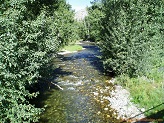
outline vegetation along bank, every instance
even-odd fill
[[[75,12],[72,10],[70,5],[64,0],[1,0],[0,3],[0,122],[3,123],[13,122],[20,123],[25,122],[23,123],[37,122],[39,118],[39,115],[44,109],[32,105],[29,100],[36,97],[39,93],[33,89],[36,84],[42,81],[46,82],[51,79],[51,71],[56,67],[52,65],[52,61],[60,49],[72,42],[81,39],[94,41],[100,48],[102,54],[101,58],[105,69],[107,73],[111,72],[115,74],[116,78],[115,83],[122,85],[129,90],[132,97],[133,102],[139,104],[140,107],[146,110],[153,109],[145,112],[148,117],[153,114],[157,114],[163,110],[164,94],[164,52],[164,18],[164,4],[163,0],[96,0],[92,2],[92,6],[88,8],[88,15],[85,19],[78,22],[74,19]]]
[[[103,60],[104,67],[107,72],[115,72],[115,84],[121,85],[129,91],[132,98],[132,101],[140,106],[140,108],[146,108],[144,113],[148,116],[154,115],[155,113],[157,117],[159,113],[160,114],[159,118],[163,118],[160,112],[163,112],[164,96],[164,52],[163,54],[164,46],[164,21],[163,17],[164,7],[164,2],[161,0],[156,1],[152,0],[138,0],[140,1],[132,0],[99,0],[93,2],[91,7],[88,8],[89,15],[85,18],[85,23],[87,26],[86,30],[89,39],[96,42],[100,48],[102,53],[101,59]]]

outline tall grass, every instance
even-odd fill
[[[159,111],[163,110],[163,105],[160,106],[156,108],[152,108],[158,105],[163,103],[164,101],[164,84],[163,73],[159,73],[158,71],[158,74],[154,72],[154,73],[150,74],[152,75],[148,77],[144,76],[139,77],[131,78],[126,75],[122,75],[118,77],[117,76],[116,83],[121,85],[125,87],[125,88],[129,90],[132,98],[132,100],[136,105],[137,103],[140,108],[145,108],[145,111],[150,109],[151,108],[153,109],[145,113],[147,116],[151,114],[156,113]]]

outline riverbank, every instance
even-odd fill
[[[114,84],[115,80],[116,79],[112,79],[107,81],[106,82],[105,87],[102,87],[98,90],[94,92],[93,91],[94,97],[95,99],[103,105],[103,103],[109,101],[106,105],[107,105],[105,110],[109,107],[113,108],[117,113],[117,119],[121,119],[123,121],[130,122],[134,122],[139,121],[144,118],[145,118],[144,111],[146,110],[143,108],[139,108],[136,104],[132,103],[131,99],[133,99],[130,96],[130,92],[122,87],[122,86]],[[111,84],[113,85],[113,89],[111,89],[108,87],[112,85]]]
[[[132,78],[131,78],[126,75],[122,75],[116,78],[115,84],[120,85],[124,88],[128,90],[132,99],[130,100],[136,104],[138,104],[141,109],[146,109],[144,110],[146,111],[142,110],[147,118],[148,119],[156,121],[161,121],[158,123],[163,123],[164,121],[164,106],[164,93],[163,89],[164,85],[162,77],[163,76],[162,73],[159,72],[155,74],[154,73],[153,77],[147,76],[140,76]]]
[[[157,83],[148,82],[148,79],[144,78],[140,79],[140,81],[136,82],[136,78],[135,80],[133,79],[134,82],[130,81],[132,79],[117,77],[117,79],[105,80],[107,82],[102,81],[101,84],[95,87],[94,90],[87,92],[90,93],[101,108],[101,109],[105,109],[97,112],[99,116],[103,115],[105,120],[106,119],[107,119],[111,116],[102,114],[109,114],[106,112],[117,112],[114,117],[116,116],[119,120],[132,122],[146,120],[145,118],[151,115],[147,115],[147,113],[149,113],[156,110],[155,115],[157,115],[162,111],[158,108],[156,108],[151,111],[146,111],[153,107],[149,107],[151,106],[155,106],[158,104],[162,104],[157,100],[161,100],[160,93],[162,94],[160,90],[163,86],[159,86],[161,85],[160,80],[157,85]],[[61,52],[58,53],[61,55],[65,55],[69,54],[70,55],[74,58],[84,58],[86,59],[82,62],[86,62],[88,58],[85,56],[88,52],[87,53],[83,53],[81,54],[80,52],[86,48],[92,50],[93,50],[91,46],[84,46],[84,49],[83,47],[83,43],[87,43],[85,42],[79,42],[76,45],[82,46],[79,53],[78,51],[79,50],[75,50],[76,48],[70,50],[65,50]],[[147,95],[145,97],[145,94],[150,94],[146,92],[155,92],[152,90],[157,90],[157,87],[159,87],[158,92],[155,96],[159,98],[155,100],[157,101],[155,103],[154,100],[153,94]],[[135,95],[137,95],[137,97],[142,97],[142,102],[139,103],[135,102]],[[150,103],[151,104],[147,104],[147,102],[154,102],[154,104]],[[90,58],[94,57],[92,55],[88,57]],[[146,106],[141,104],[145,103],[147,105]],[[74,46],[73,45],[68,48],[69,49]],[[99,65],[98,69],[102,68],[102,66],[100,67]],[[148,87],[150,86],[149,85],[153,84],[153,86]],[[87,67],[87,64],[83,66]],[[94,76],[94,80],[97,76]],[[150,120],[153,117],[149,117]],[[162,117],[158,118],[162,120]],[[80,79],[79,77],[80,81],[83,81]],[[80,64],[85,64],[83,63],[82,63]],[[148,88],[152,87],[151,88],[151,89]],[[125,86],[123,85],[126,84]]]
[[[85,50],[78,51],[77,53],[69,53],[64,55],[60,55],[54,60],[54,64],[57,66],[53,73],[54,77],[50,85],[50,89],[44,92],[41,96],[40,101],[41,99],[41,104],[46,106],[44,113],[40,116],[41,118],[39,123],[53,123],[51,122],[59,123],[63,122],[64,123],[101,123],[106,123],[110,121],[117,123],[121,123],[115,116],[116,113],[110,108],[106,108],[103,113],[102,111],[105,107],[100,106],[93,97],[93,93],[96,88],[97,90],[99,86],[103,85],[106,80],[110,80],[110,77],[102,74],[102,63],[97,56],[100,56],[99,48],[91,42],[83,42],[80,44]],[[63,89],[59,89],[55,84],[59,85]]]
[[[160,86],[157,91],[157,87],[153,86],[150,89],[149,87],[149,92],[153,92],[150,94],[151,93],[147,93],[147,95],[145,95],[145,92],[148,92],[147,88],[149,85],[150,87],[150,83],[145,83],[144,85],[143,80],[141,83],[137,84],[136,85],[136,90],[135,90],[131,89],[135,86],[130,85],[133,87],[122,86],[118,81],[121,81],[120,78],[116,77],[118,78],[112,78],[111,80],[107,80],[105,84],[105,87],[103,86],[100,87],[93,92],[92,92],[95,99],[99,104],[106,108],[103,109],[108,111],[109,107],[115,109],[113,110],[117,112],[117,119],[119,119],[124,122],[133,123],[142,123],[140,122],[149,123],[154,123],[158,122],[159,123],[163,123],[164,119],[163,114],[164,111],[162,107],[163,107],[164,103],[162,102],[163,96],[163,91],[159,89],[163,87]],[[144,102],[136,103],[135,100],[136,100],[134,96],[137,95],[141,94],[140,96],[141,98],[143,95],[142,101]],[[158,92],[155,99],[154,95],[153,94],[151,94],[156,92],[158,91]],[[111,85],[113,85],[113,87],[111,90]],[[150,103],[153,101],[155,103]],[[145,105],[143,105],[141,104],[145,103]],[[144,101],[148,99],[148,101]],[[138,91],[137,89],[138,87]]]
[[[105,87],[101,86],[103,87],[99,86],[98,90],[96,87],[94,92],[90,92],[93,94],[94,98],[98,103],[104,107],[104,111],[110,109],[110,107],[114,109],[113,110],[117,112],[117,119],[128,120],[129,118],[133,118],[134,121],[137,120],[141,119],[145,117],[145,115],[141,113],[146,109],[142,108],[138,108],[135,104],[131,102],[130,93],[130,92],[125,89],[121,86],[119,85],[115,85],[114,83],[115,79],[111,79],[111,80],[106,81]],[[64,50],[60,52],[57,54],[63,55],[71,53],[79,52],[76,50],[71,50],[73,51],[66,50]],[[113,87],[113,89],[111,89],[111,88],[111,83]],[[84,49],[83,47],[82,51]],[[100,113],[102,112],[97,112]],[[138,115],[139,114],[141,115]]]

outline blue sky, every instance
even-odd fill
[[[94,1],[92,0],[66,0],[68,4],[69,3],[72,7],[72,8],[76,10],[77,11],[86,7],[86,6],[90,6],[90,4],[91,6],[90,1]]]

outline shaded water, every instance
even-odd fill
[[[54,62],[58,68],[54,72],[54,80],[51,82],[59,84],[64,90],[59,89],[52,84],[50,84],[50,89],[41,94],[38,101],[42,106],[46,106],[46,110],[41,116],[40,123],[108,123],[115,122],[113,123],[119,122],[116,117],[113,111],[109,106],[109,102],[98,103],[103,101],[97,97],[96,99],[94,95],[101,95],[93,93],[96,89],[98,91],[99,87],[108,86],[112,89],[112,85],[106,85],[105,82],[111,78],[104,75],[103,74],[102,64],[97,56],[101,55],[100,54],[99,49],[95,45],[91,43],[85,43],[81,44],[85,49],[76,53],[67,54],[63,56],[59,56]],[[109,95],[109,92],[106,94]],[[103,110],[106,108],[107,110]]]

